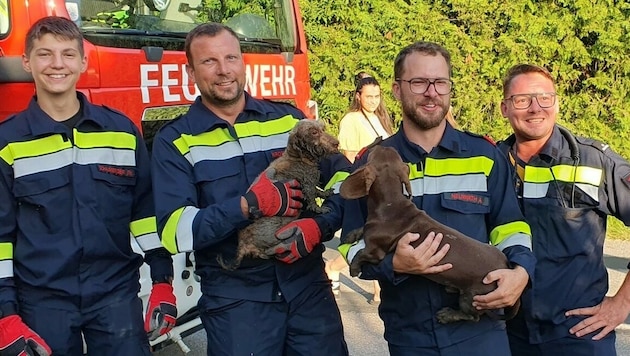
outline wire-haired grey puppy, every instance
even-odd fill
[[[301,184],[304,202],[304,209],[308,212],[319,214],[327,211],[318,205],[315,198],[326,198],[332,194],[332,190],[324,191],[318,187],[320,177],[319,164],[323,158],[338,152],[339,140],[325,132],[325,125],[319,121],[305,119],[299,121],[289,134],[288,143],[283,155],[271,163],[267,169],[260,174],[265,174],[272,180],[296,179]],[[236,269],[240,264],[243,258],[248,257],[267,259],[271,256],[264,252],[279,243],[278,239],[274,235],[276,231],[299,217],[281,217],[274,216],[259,218],[238,233],[239,241],[235,258],[231,263],[226,263],[221,256],[217,257],[218,262],[223,268],[231,270]]]

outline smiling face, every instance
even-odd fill
[[[408,121],[422,130],[428,130],[439,126],[444,119],[447,112],[450,106],[450,93],[442,95],[438,94],[434,85],[430,85],[423,94],[416,94],[411,91],[409,83],[404,81],[395,81],[392,87],[393,92],[396,98],[401,101],[403,112],[403,120]],[[416,78],[423,78],[433,80],[439,78],[450,79],[448,64],[441,54],[432,55],[419,52],[413,52],[407,56],[404,61],[400,79],[405,80],[410,80]]]
[[[556,98],[555,104],[548,108],[541,108],[537,100],[533,98],[531,105],[525,109],[515,109],[511,100],[504,100],[501,104],[501,110],[504,117],[508,118],[516,137],[517,143],[528,142],[536,142],[540,148],[551,136],[559,109],[558,99]],[[509,98],[514,95],[523,94],[546,93],[555,93],[554,83],[548,78],[539,73],[526,73],[520,74],[513,78],[505,94],[505,98]]]
[[[203,35],[193,39],[190,46],[191,61],[187,67],[188,75],[198,87],[204,104],[209,107],[228,107],[239,104],[244,104],[245,68],[240,48],[239,40],[227,31],[222,31],[214,36]]]
[[[365,111],[369,113],[374,113],[377,109],[380,103],[381,99],[381,92],[379,86],[375,85],[368,84],[363,86],[360,91],[361,92],[356,93],[358,101],[360,102],[361,108]]]
[[[24,70],[32,74],[36,87],[38,98],[47,96],[70,95],[75,95],[76,84],[80,76],[87,68],[87,57],[81,53],[79,42],[77,39],[67,39],[48,33],[33,41],[33,45],[31,50],[23,55],[22,62]]]

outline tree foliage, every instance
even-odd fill
[[[320,105],[320,115],[332,124],[333,131],[348,108],[349,99],[353,92],[353,75],[362,69],[371,72],[382,84],[389,110],[400,119],[400,110],[391,95],[390,85],[393,78],[393,60],[400,49],[417,40],[435,41],[451,51],[455,89],[452,102],[456,118],[464,129],[501,139],[509,133],[509,124],[501,115],[499,107],[503,74],[514,64],[525,62],[546,66],[557,80],[561,106],[559,122],[578,134],[590,136],[606,142],[625,157],[630,157],[630,82],[630,4],[624,1],[559,0],[553,1],[518,0],[407,0],[300,0],[309,45],[311,78],[314,98]]]
[[[313,98],[320,104],[320,116],[330,123],[331,131],[337,132],[338,123],[347,110],[353,90],[353,76],[360,70],[371,72],[381,83],[388,109],[399,121],[400,109],[392,96],[390,86],[393,79],[393,61],[399,50],[415,41],[424,40],[440,43],[451,52],[455,87],[452,102],[456,119],[463,129],[501,139],[510,133],[509,123],[502,117],[499,106],[502,95],[502,77],[510,66],[520,63],[530,63],[545,66],[556,79],[561,108],[558,122],[577,134],[595,138],[607,143],[624,157],[630,157],[630,3],[623,0],[335,0],[300,0],[310,54],[310,66]],[[613,231],[622,231],[618,221],[611,226]]]

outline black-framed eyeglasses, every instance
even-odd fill
[[[452,80],[445,78],[430,79],[428,78],[413,78],[409,80],[405,80],[397,77],[396,81],[401,81],[409,83],[410,89],[412,93],[417,94],[424,94],[432,84],[438,94],[443,95],[449,94],[452,90],[453,84]]]
[[[552,107],[555,103],[557,94],[554,92],[545,92],[541,93],[516,94],[504,99],[504,101],[511,101],[514,108],[517,109],[526,109],[530,107],[535,97],[538,104],[541,108],[548,108]]]

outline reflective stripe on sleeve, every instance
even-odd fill
[[[333,175],[324,188],[325,190],[332,189],[334,194],[339,194],[340,187],[344,180],[350,175],[348,172],[338,171]]]
[[[191,206],[187,206],[175,210],[170,216],[162,232],[162,244],[167,250],[173,254],[181,252],[188,252],[193,251],[193,233],[192,229],[193,221],[200,209]]]
[[[365,248],[365,243],[363,239],[361,239],[351,244],[342,244],[338,246],[338,250],[342,256],[346,259],[347,263],[350,264],[356,255],[359,251]]]
[[[13,244],[9,242],[0,243],[0,278],[8,278],[13,277]]]
[[[137,220],[130,223],[130,229],[132,234],[136,240],[143,251],[149,251],[158,248],[162,247],[161,242],[157,233],[156,222],[156,218],[154,216],[141,219]]]
[[[491,244],[495,246],[506,245],[506,240],[510,239],[514,235],[524,235],[528,237],[527,241],[521,241],[521,238],[515,238],[515,243],[509,243],[509,246],[512,246],[519,244],[529,248],[530,249],[532,248],[531,239],[531,231],[530,227],[526,222],[522,221],[515,221],[506,224],[495,227],[490,233],[489,239]],[[509,247],[506,246],[502,248]]]
[[[507,248],[513,246],[522,246],[532,249],[532,245],[531,236],[523,233],[516,233],[506,238],[500,243],[495,246],[501,251],[503,251]]]

